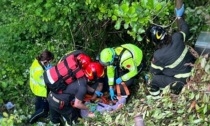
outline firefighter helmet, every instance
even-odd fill
[[[91,59],[88,55],[82,53],[77,56],[77,60],[78,60],[82,68],[85,69],[92,60]]]
[[[164,40],[166,39],[164,39],[167,33],[164,28],[163,28],[159,26],[153,26],[149,28],[146,33],[147,35],[147,39],[148,37],[149,41],[153,42],[156,46],[157,45],[164,43]]]
[[[86,76],[89,80],[95,80],[101,77],[103,77],[104,73],[104,67],[98,62],[92,62],[90,63],[89,63],[87,67],[86,67],[84,71]]]
[[[102,50],[99,57],[99,61],[103,66],[107,66],[112,64],[114,60],[115,52],[113,48],[106,48]]]

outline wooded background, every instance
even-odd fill
[[[55,55],[54,65],[66,52],[77,49],[81,49],[88,53],[94,59],[101,50],[106,47],[112,47],[120,45],[124,43],[134,43],[142,49],[147,60],[148,65],[154,51],[154,46],[150,43],[146,42],[145,37],[145,31],[150,25],[155,24],[163,26],[171,33],[177,30],[174,11],[175,4],[175,0],[99,0],[95,1],[89,0],[1,0],[0,5],[0,65],[0,103],[1,107],[0,112],[4,117],[0,124],[9,126],[14,124],[15,126],[19,125],[23,125],[33,112],[33,101],[31,100],[34,96],[30,90],[29,85],[29,69],[32,62],[37,55],[45,49],[52,51]],[[144,117],[145,123],[149,126],[177,125],[182,126],[187,125],[199,125],[206,126],[210,124],[209,117],[210,110],[209,99],[209,93],[200,92],[199,82],[193,83],[194,90],[186,89],[174,102],[170,95],[166,95],[164,98],[156,100],[149,98],[145,95],[146,91],[142,83],[142,78],[140,78],[136,85],[140,88],[135,88],[131,100],[121,112],[112,114],[108,114],[102,117],[96,119],[86,120],[81,120],[81,123],[89,125],[115,125],[119,126],[124,125],[131,126],[133,123],[133,116],[138,112]],[[184,0],[185,6],[185,13],[184,17],[190,28],[190,37],[186,44],[194,46],[198,36],[201,31],[210,31],[210,4],[209,0]],[[9,101],[15,104],[15,111],[5,111],[3,105]],[[205,78],[204,90],[208,86],[209,80]],[[206,78],[210,77],[208,73],[205,72]],[[202,57],[198,64],[204,62]],[[190,107],[193,103],[194,107]]]

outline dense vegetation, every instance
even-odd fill
[[[1,0],[0,5],[0,49],[1,47],[0,60],[0,106],[1,104],[0,112],[4,117],[0,125],[23,125],[33,112],[33,102],[31,99],[34,97],[29,88],[29,68],[33,60],[42,50],[47,49],[51,50],[55,55],[54,65],[63,54],[70,50],[79,49],[83,49],[94,58],[105,47],[110,47],[119,45],[125,43],[133,43],[142,48],[148,61],[150,60],[154,49],[151,43],[145,41],[145,29],[152,24],[157,24],[167,28],[170,34],[176,30],[176,25],[174,11],[174,1],[170,0],[130,0],[98,0],[96,1],[86,0],[19,0],[15,1],[11,0]],[[161,98],[153,99],[147,94],[141,77],[136,83],[139,88],[135,88],[129,102],[122,111],[94,119],[88,120],[81,120],[82,123],[89,125],[134,125],[133,118],[138,112],[144,117],[146,125],[172,125],[198,125],[207,126],[210,122],[209,85],[209,61],[202,57],[200,57],[197,62],[193,76],[179,96],[172,96],[165,90]],[[193,46],[195,43],[200,31],[210,31],[210,4],[209,0],[185,0],[185,18],[189,25],[191,34],[187,44]],[[15,103],[15,110],[6,111],[3,105],[9,101]],[[201,79],[194,79],[199,76]]]

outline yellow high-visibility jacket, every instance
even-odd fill
[[[137,68],[141,63],[143,56],[142,50],[138,47],[136,45],[130,44],[125,44],[118,47],[114,48],[116,55],[119,56],[123,49],[124,48],[126,49],[123,53],[120,58],[121,58],[119,64],[117,65],[119,65],[121,69],[125,69],[129,71],[129,72],[121,76],[121,79],[124,81],[126,81],[138,74],[138,72]],[[113,85],[115,80],[114,79],[115,67],[117,66],[110,65],[108,67],[107,65],[107,70],[108,82],[110,86]]]
[[[47,88],[44,82],[43,73],[44,73],[44,69],[41,65],[37,59],[35,59],[32,64],[30,68],[30,87],[33,93],[37,96],[43,97],[47,97]]]

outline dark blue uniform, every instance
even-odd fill
[[[184,42],[187,37],[188,39],[189,33],[189,29],[185,21],[181,18],[178,20],[180,24],[180,31],[173,34],[172,36],[171,43],[167,45],[165,45],[161,48],[155,51],[154,56],[153,54],[152,64],[150,70],[150,71],[153,75],[151,85],[154,90],[152,91],[159,91],[159,88],[163,88],[170,84],[172,84],[175,82],[177,82],[176,86],[171,86],[172,89],[174,89],[175,93],[180,91],[186,82],[186,78],[190,77],[191,68],[192,70],[191,66],[185,64],[188,63],[194,63],[195,59],[189,51],[187,47]]]
[[[82,102],[87,91],[87,80],[84,76],[83,78],[78,79],[72,83],[68,85],[66,89],[64,90],[62,94],[58,94],[51,92],[49,93],[48,100],[50,108],[50,118],[53,123],[58,123],[62,124],[62,116],[65,118],[69,125],[72,125],[72,121],[75,121],[76,123],[78,116],[79,118],[79,109],[75,108],[72,107],[71,102],[76,98],[80,100]]]

